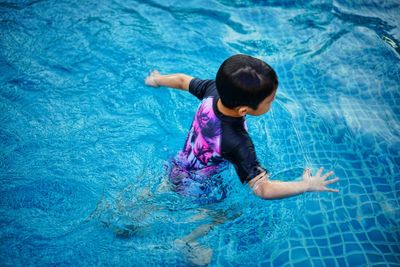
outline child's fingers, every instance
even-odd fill
[[[325,179],[330,176],[335,172],[332,171],[330,171],[321,177],[324,179]]]
[[[150,86],[151,84],[150,80],[150,76],[148,77],[146,77],[145,82],[145,84]]]
[[[155,69],[150,72],[150,76],[152,76],[156,75],[156,76],[160,74],[158,70]]]
[[[155,82],[153,77],[150,76],[145,79],[145,83],[146,85],[154,87],[158,86]]]
[[[328,185],[336,182],[340,180],[339,179],[337,176],[336,178],[329,180],[325,182],[325,185]]]
[[[325,190],[329,192],[333,192],[337,193],[340,191],[338,189],[334,189],[328,188],[326,186]]]
[[[309,168],[305,168],[303,174],[303,176],[310,176],[311,174],[311,169]]]
[[[317,170],[316,176],[320,176],[322,173],[324,169],[322,166],[318,171]]]

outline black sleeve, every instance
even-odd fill
[[[237,173],[242,183],[245,184],[258,175],[263,172],[267,172],[260,164],[257,159],[255,151],[254,146],[250,139],[246,139],[234,148],[232,150],[229,154],[229,159],[234,166]]]
[[[200,100],[211,95],[216,95],[216,88],[215,81],[213,80],[203,80],[196,78],[194,78],[190,81],[189,86],[189,92],[195,96]]]

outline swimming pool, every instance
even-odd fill
[[[0,175],[1,179],[0,196],[0,265],[13,266],[40,265],[84,266],[93,265],[139,266],[152,265],[187,265],[191,262],[174,241],[219,216],[227,219],[198,240],[200,249],[212,249],[211,266],[398,266],[400,262],[400,123],[399,4],[395,1],[311,1],[108,1],[22,1],[0,2]],[[165,73],[182,72],[203,78],[213,78],[221,62],[234,53],[244,53],[259,57],[275,68],[280,80],[278,95],[270,113],[259,118],[248,117],[248,125],[260,162],[269,169],[274,179],[288,180],[299,179],[303,166],[332,168],[340,178],[338,194],[310,193],[284,200],[264,201],[255,197],[241,183],[232,169],[224,173],[224,180],[230,187],[227,199],[212,205],[197,205],[172,192],[158,192],[169,159],[183,146],[198,100],[185,92],[145,87],[143,81],[149,70],[156,68]]]

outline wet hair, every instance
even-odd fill
[[[235,108],[241,106],[248,106],[255,110],[257,109],[259,104],[267,97],[271,95],[278,88],[278,79],[274,69],[262,60],[246,55],[238,54],[230,57],[221,64],[216,76],[216,87],[223,105],[229,108]]]

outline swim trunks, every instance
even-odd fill
[[[193,78],[189,85],[189,92],[198,98],[201,102],[197,110],[192,124],[183,148],[172,161],[170,166],[169,177],[174,190],[183,194],[196,197],[207,197],[212,195],[212,198],[223,199],[226,195],[226,186],[223,185],[221,176],[217,175],[228,168],[229,162],[232,163],[242,183],[244,184],[261,173],[266,171],[257,160],[253,143],[247,131],[245,117],[232,117],[222,114],[217,108],[217,102],[219,97],[214,80],[204,80]]]

